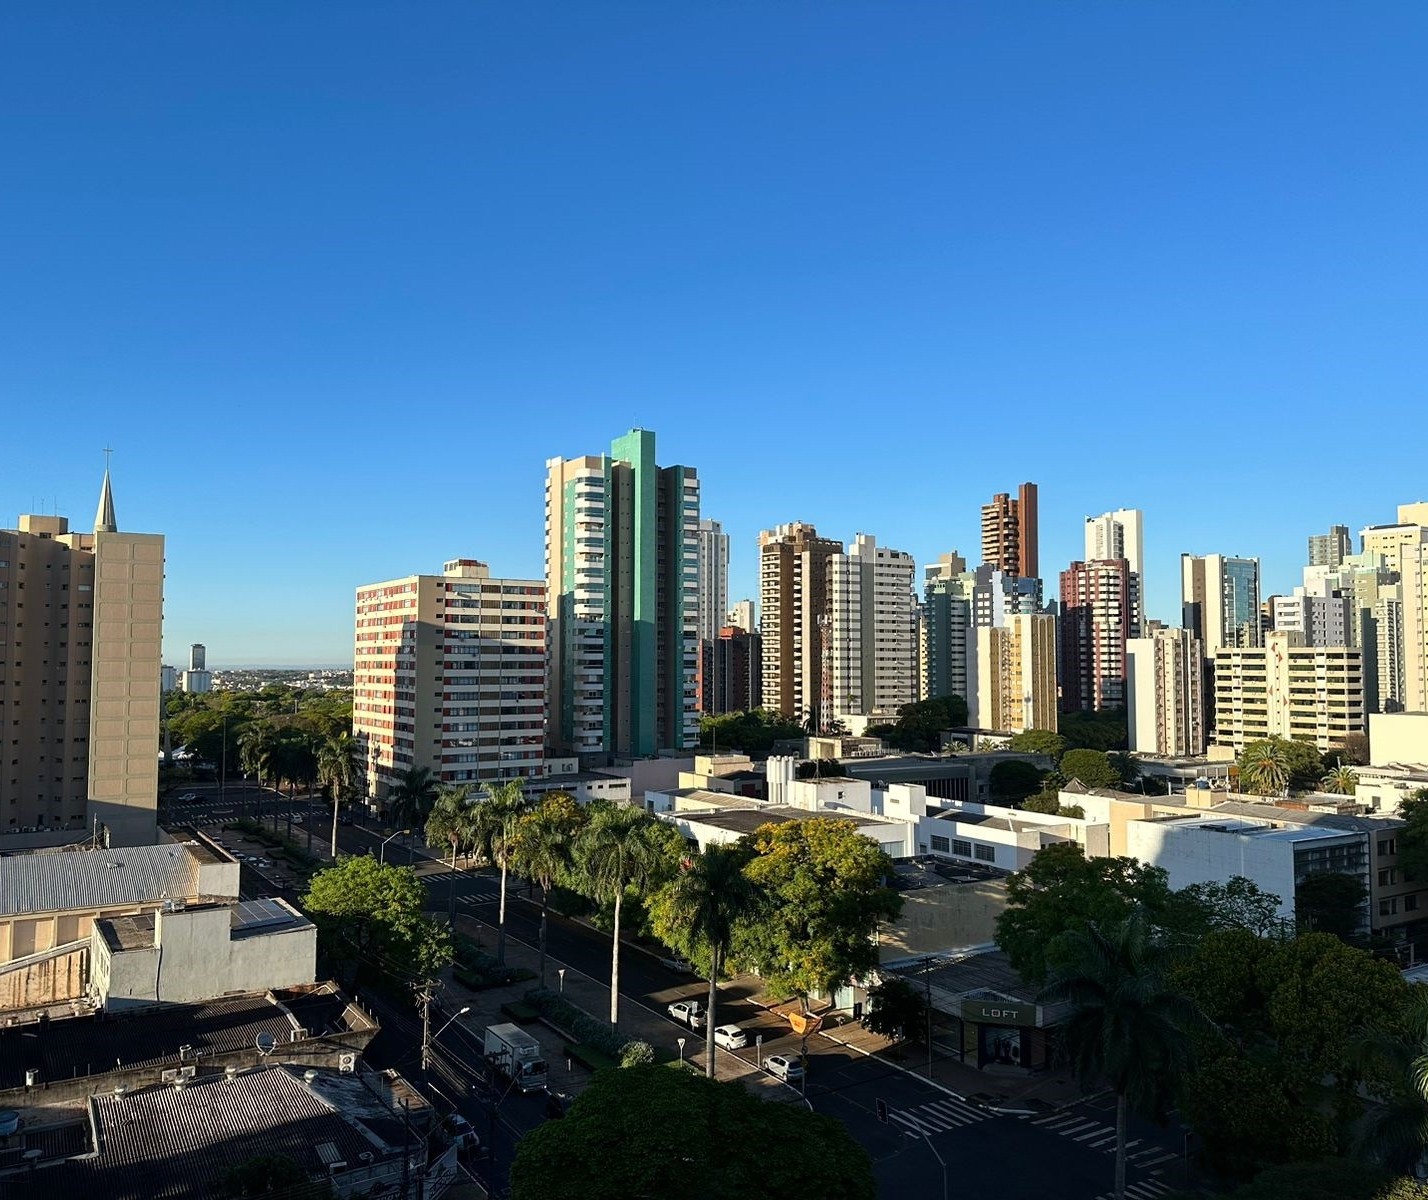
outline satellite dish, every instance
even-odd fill
[[[257,1049],[262,1055],[266,1056],[272,1053],[276,1046],[276,1038],[272,1033],[265,1031],[259,1033],[256,1037],[255,1043]]]

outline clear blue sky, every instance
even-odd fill
[[[1294,585],[1310,532],[1392,520],[1396,503],[1428,497],[1426,5],[1405,3],[775,3],[48,4],[33,0],[0,10],[0,525],[38,506],[90,523],[109,444],[120,526],[168,535],[167,659],[201,639],[215,662],[351,662],[353,586],[479,556],[504,575],[541,573],[544,460],[600,450],[632,424],[658,431],[661,460],[699,468],[706,510],[732,533],[735,595],[753,593],[756,531],[795,518],[847,540],[861,529],[928,562],[953,546],[976,558],[978,507],[993,491],[1041,482],[1043,575],[1080,554],[1082,517],[1124,505],[1145,509],[1149,613],[1177,618],[1179,552],[1260,554],[1269,592]]]

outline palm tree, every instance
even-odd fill
[[[261,720],[253,720],[245,726],[238,738],[240,768],[244,775],[251,773],[256,777],[261,790],[263,774],[268,765],[270,747],[276,739],[276,730],[269,722]],[[261,819],[261,794],[257,801],[257,816]],[[246,816],[246,800],[243,808]]]
[[[441,786],[432,810],[426,821],[425,834],[428,845],[449,845],[451,853],[451,869],[449,895],[449,923],[454,926],[457,864],[458,852],[471,846],[475,840],[474,816],[469,796],[469,785]]]
[[[1401,1020],[1401,1031],[1395,1034],[1375,1029],[1362,1037],[1355,1048],[1361,1067],[1378,1070],[1400,1082],[1400,1088],[1385,1105],[1371,1105],[1355,1130],[1355,1148],[1359,1155],[1396,1173],[1411,1174],[1428,1160],[1428,998],[1418,994],[1409,1002]]]
[[[707,955],[709,963],[709,990],[706,1026],[706,1077],[715,1078],[717,983],[733,938],[735,922],[752,910],[758,899],[758,889],[743,872],[752,854],[742,846],[711,844],[664,888],[654,906],[656,930],[678,948]]]
[[[1288,781],[1289,773],[1287,757],[1282,746],[1274,741],[1262,741],[1251,744],[1246,750],[1241,760],[1241,779],[1248,789],[1260,795],[1276,795],[1282,793]]]
[[[477,803],[475,813],[476,844],[485,860],[500,868],[500,890],[498,911],[497,960],[504,965],[506,897],[507,881],[518,820],[530,807],[524,792],[524,780],[516,779],[501,784],[487,783],[486,797]]]
[[[617,1026],[621,911],[625,891],[631,887],[643,889],[659,879],[667,865],[667,843],[662,844],[650,834],[652,819],[639,809],[614,805],[597,808],[577,842],[575,862],[588,890],[598,901],[612,900],[614,910],[610,1006],[610,1021],[612,1028]]]
[[[1321,778],[1321,786],[1325,792],[1350,796],[1355,794],[1359,778],[1358,774],[1350,767],[1341,763]]]
[[[545,796],[537,807],[522,814],[516,824],[511,860],[518,873],[539,884],[542,891],[541,915],[539,935],[540,985],[545,986],[548,912],[552,889],[557,883],[570,877],[574,866],[574,852],[577,838],[587,822],[587,814],[573,797],[562,791]]]
[[[438,783],[429,767],[415,767],[404,771],[388,793],[387,799],[389,819],[396,825],[407,828],[415,828],[423,825],[435,803]]]
[[[1116,1096],[1115,1198],[1122,1200],[1125,1194],[1127,1113],[1130,1108],[1159,1120],[1166,1117],[1175,1087],[1188,1071],[1191,1051],[1190,1032],[1205,1022],[1192,1000],[1167,985],[1171,949],[1156,939],[1144,914],[1138,910],[1122,921],[1101,928],[1093,924],[1061,934],[1055,941],[1057,966],[1037,1002],[1070,1004],[1072,1011],[1063,1028],[1064,1042],[1083,1087],[1107,1080]]]
[[[333,805],[331,839],[331,857],[336,861],[338,851],[337,842],[338,816],[341,803],[354,788],[357,776],[357,761],[358,745],[350,732],[342,731],[324,740],[318,752],[318,782],[329,789]]]

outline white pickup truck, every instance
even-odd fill
[[[703,1029],[706,1019],[706,1012],[701,1002],[696,999],[688,999],[673,1002],[667,1006],[668,1015],[674,1020],[692,1029]]]

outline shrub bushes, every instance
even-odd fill
[[[541,1016],[580,1043],[596,1050],[616,1061],[622,1062],[627,1048],[643,1046],[653,1059],[653,1050],[648,1044],[628,1039],[604,1022],[565,1000],[551,989],[535,988],[527,992],[524,998]],[[639,1050],[631,1050],[637,1054],[644,1053]]]

